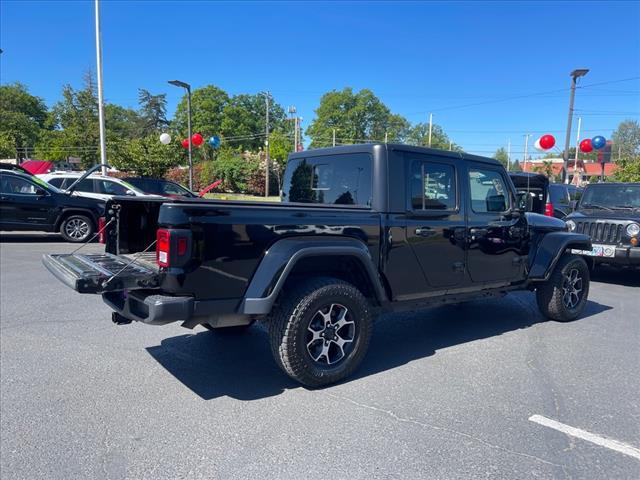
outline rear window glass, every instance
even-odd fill
[[[283,183],[283,201],[308,203],[371,206],[372,198],[371,155],[364,153],[331,155],[292,160],[288,163]]]
[[[554,204],[569,204],[570,200],[568,191],[566,186],[562,185],[557,185],[551,184],[549,187],[551,203]]]

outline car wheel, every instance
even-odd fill
[[[88,217],[81,215],[71,215],[63,221],[60,227],[60,232],[65,240],[76,243],[83,242],[90,238],[94,231],[93,222]]]
[[[284,292],[282,302],[274,308],[269,323],[269,334],[272,351],[277,364],[293,379],[308,387],[318,387],[336,382],[348,376],[359,366],[367,351],[372,331],[372,314],[368,301],[356,287],[346,282],[331,278],[321,278],[302,283],[296,288]]]
[[[538,306],[542,314],[551,319],[558,321],[570,321],[576,319],[582,312],[587,302],[590,280],[589,268],[583,258],[575,255],[564,255],[558,262],[549,280],[544,284],[537,288],[536,297]]]

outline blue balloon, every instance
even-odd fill
[[[220,146],[220,138],[217,136],[212,136],[208,141],[209,145],[214,148],[216,148]]]
[[[596,136],[592,138],[592,145],[594,149],[599,149],[597,150],[604,148],[606,145],[606,141],[605,137],[601,136]]]

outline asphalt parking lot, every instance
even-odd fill
[[[39,259],[44,252],[69,252],[76,247],[62,243],[56,235],[1,234],[0,239],[0,475],[2,479],[143,478],[581,478],[640,479],[640,275],[632,272],[597,272],[584,317],[568,324],[544,321],[528,293],[382,318],[377,324],[369,353],[356,376],[341,384],[315,391],[299,387],[278,370],[272,359],[264,330],[255,326],[245,336],[227,337],[198,328],[192,331],[176,325],[153,327],[137,324],[117,326],[110,322],[110,311],[97,296],[79,295],[58,282],[42,266]]]

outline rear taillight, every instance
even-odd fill
[[[99,217],[98,222],[98,237],[99,243],[104,244],[106,243],[106,234],[105,230],[106,224],[106,218],[104,217]]]
[[[156,258],[157,264],[161,267],[179,267],[185,265],[190,259],[191,232],[189,230],[171,229],[157,229]]]
[[[170,263],[171,247],[170,249],[171,241],[171,234],[169,230],[163,229],[158,229],[157,232],[156,257],[157,262],[159,266],[164,267],[169,267]]]
[[[545,206],[545,210],[544,215],[546,216],[553,217],[554,215],[554,208],[552,203],[551,202],[547,202]]]

